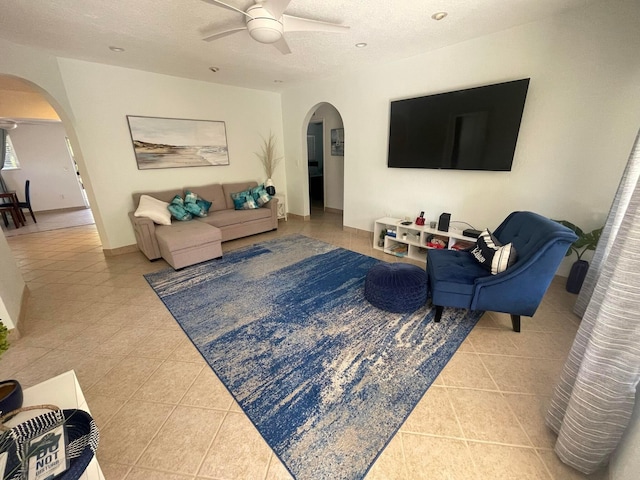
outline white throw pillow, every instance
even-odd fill
[[[158,224],[165,225],[171,225],[171,214],[167,207],[168,207],[169,203],[156,199],[147,195],[141,195],[138,208],[133,215],[137,217],[145,217],[149,218]]]

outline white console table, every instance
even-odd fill
[[[87,403],[81,389],[74,371],[72,370],[52,378],[32,387],[23,390],[23,407],[44,404],[51,404],[63,409],[80,409],[90,413]],[[95,455],[81,477],[81,480],[105,480]],[[31,410],[33,411],[22,412],[5,424],[11,427],[43,413],[47,413],[47,410]]]

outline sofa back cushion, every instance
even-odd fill
[[[184,192],[189,191],[196,194],[200,198],[212,202],[209,212],[224,210],[228,208],[223,189],[221,184],[210,184],[206,185],[193,187],[185,187]]]
[[[224,191],[224,195],[227,209],[234,209],[234,203],[231,194],[236,193],[256,187],[258,184],[254,181],[249,182],[245,182],[224,184],[222,186]]]

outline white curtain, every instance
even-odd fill
[[[592,473],[607,462],[627,426],[633,410],[637,386],[640,379],[640,185],[638,181],[640,174],[640,136],[639,132],[608,217],[600,240],[576,305],[575,312],[582,317],[580,327],[552,399],[546,420],[548,425],[559,435],[554,450],[563,462],[585,473]]]

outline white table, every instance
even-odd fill
[[[56,377],[52,378],[32,387],[28,388],[23,391],[23,407],[28,406],[46,404],[51,404],[63,409],[82,409],[90,414],[89,408],[76,377],[75,372],[71,370]],[[105,480],[95,455],[81,477],[81,480]],[[7,426],[12,427],[22,422],[48,411],[49,410],[31,410],[17,415],[10,421],[6,423]]]
[[[278,199],[277,214],[277,218],[280,219],[284,219],[285,221],[289,221],[288,220],[286,205],[286,195],[282,193],[277,193],[277,194],[273,196]]]

